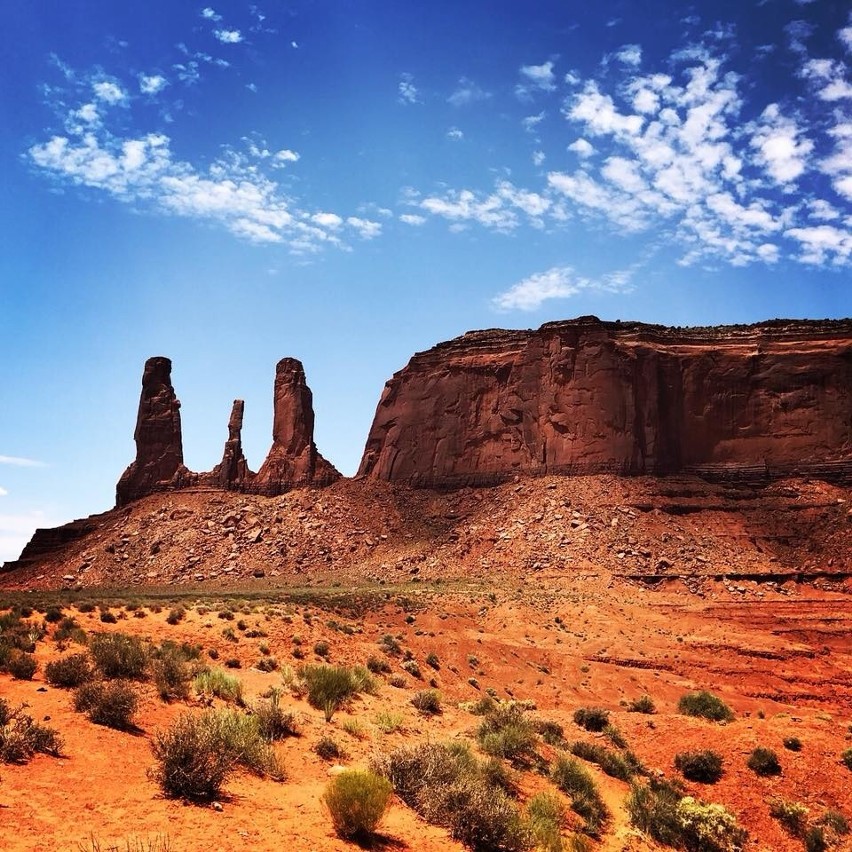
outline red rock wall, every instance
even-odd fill
[[[758,325],[699,329],[676,329],[632,323],[604,323],[593,317],[544,325],[537,331],[476,331],[417,355],[385,385],[358,474],[424,486],[446,487],[494,483],[516,474],[575,473],[663,474],[684,471],[748,478],[801,473],[848,479],[852,474],[852,321],[775,321]]]

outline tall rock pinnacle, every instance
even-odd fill
[[[311,392],[307,385],[303,366],[297,359],[285,358],[277,363],[274,394],[273,444],[266,459],[254,478],[251,490],[257,493],[272,495],[281,493],[295,486],[308,485],[322,486],[330,484],[340,478],[340,473],[319,454],[313,441],[314,417]]]
[[[244,410],[244,400],[235,400],[232,409],[228,424],[228,438],[225,444],[222,461],[213,470],[210,474],[202,475],[205,483],[227,490],[244,490],[254,475],[249,469],[243,452],[241,438]]]
[[[189,474],[183,463],[180,405],[171,382],[171,361],[164,357],[153,357],[146,360],[142,381],[142,388],[134,437],[136,444],[136,459],[124,472],[117,485],[116,492],[117,505],[122,505],[156,491],[169,490],[183,485]]]

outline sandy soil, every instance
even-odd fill
[[[118,630],[151,638],[195,642],[241,661],[240,675],[250,699],[282,681],[280,673],[255,670],[263,641],[280,662],[293,664],[294,635],[301,639],[307,662],[317,660],[311,649],[320,638],[329,642],[331,662],[360,663],[379,653],[377,640],[386,633],[396,635],[442,692],[443,714],[425,719],[410,706],[410,697],[426,684],[402,672],[398,659],[390,659],[396,674],[405,675],[405,688],[383,683],[377,695],[360,697],[328,723],[304,700],[290,696],[285,700],[299,716],[302,735],[278,744],[289,776],[282,784],[240,773],[229,782],[221,811],[166,800],[149,776],[151,734],[195,702],[162,703],[152,684],[146,684],[135,735],[99,727],[73,711],[70,693],[44,683],[43,665],[60,654],[50,636],[38,645],[39,671],[31,682],[0,675],[0,695],[13,703],[25,702],[33,716],[58,729],[66,741],[64,759],[38,755],[28,765],[0,765],[0,847],[11,852],[91,849],[93,837],[104,847],[167,835],[170,850],[279,850],[284,843],[297,850],[341,850],[353,847],[335,836],[320,797],[333,768],[311,751],[318,738],[330,732],[350,753],[345,765],[364,766],[372,753],[404,743],[472,737],[479,720],[458,705],[493,689],[499,697],[534,700],[538,715],[564,724],[568,740],[591,736],[570,721],[577,706],[605,706],[637,755],[652,770],[674,775],[673,758],[680,751],[712,747],[725,758],[725,776],[714,786],[686,783],[690,793],[727,805],[751,834],[747,849],[791,851],[803,848],[768,815],[768,802],[773,795],[805,803],[814,818],[833,807],[852,819],[852,775],[838,757],[850,745],[852,713],[852,608],[847,594],[805,584],[740,592],[710,581],[700,596],[677,584],[654,590],[624,580],[567,578],[546,570],[497,585],[474,583],[444,587],[422,584],[350,599],[339,589],[269,607],[254,600],[230,622],[217,618],[218,600],[191,607],[179,625],[166,624],[168,607],[140,618],[114,604],[118,624],[103,624],[97,615],[66,608],[87,632]],[[383,821],[380,848],[433,851],[462,849],[443,830],[427,824],[396,800]],[[623,804],[629,787],[589,765],[614,816],[597,849],[636,850],[657,848],[629,826]],[[737,718],[726,726],[684,717],[675,711],[678,697],[696,687],[714,690],[734,708]],[[744,764],[756,744],[775,749],[783,765],[781,776],[758,779]],[[403,729],[385,736],[373,722],[382,709],[403,713]],[[652,695],[658,711],[652,716],[626,712],[623,703],[644,693]],[[529,771],[521,777],[521,799],[549,786],[545,779]],[[802,752],[787,751],[781,741],[792,735],[803,740]],[[423,663],[428,653],[437,653],[441,667],[435,672]],[[343,729],[348,719],[361,723],[361,739]],[[267,636],[246,639],[238,620]],[[541,756],[553,758],[554,750],[542,744]],[[230,627],[238,642],[222,635]]]

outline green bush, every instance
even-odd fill
[[[167,616],[166,621],[169,625],[176,625],[182,621],[187,613],[183,606],[180,607],[172,608]]]
[[[627,749],[628,743],[619,729],[615,726],[611,724],[607,724],[604,728],[602,733],[617,749]]]
[[[253,714],[257,720],[258,728],[261,737],[268,741],[275,741],[292,736],[299,736],[299,730],[293,713],[284,710],[280,704],[281,692],[273,689],[268,699],[259,702],[252,707]]]
[[[560,747],[564,745],[564,729],[562,725],[552,720],[536,719],[533,722],[534,729],[541,737],[544,742],[555,747]]]
[[[848,822],[844,815],[837,810],[829,809],[819,819],[816,824],[827,829],[832,833],[838,837],[848,835],[850,831],[850,827]]]
[[[685,752],[677,754],[674,759],[674,765],[688,780],[709,784],[717,782],[723,775],[723,760],[719,754],[710,750],[703,751]]]
[[[138,680],[144,678],[146,668],[148,661],[148,651],[140,638],[120,633],[97,633],[91,637],[89,647],[95,663],[105,678]]]
[[[315,753],[322,759],[327,761],[332,760],[338,760],[346,758],[345,752],[333,738],[329,736],[323,736],[318,741],[314,747]]]
[[[85,631],[81,628],[73,617],[63,617],[58,624],[53,637],[56,642],[60,644],[69,641],[73,641],[84,646],[87,642],[87,637]]]
[[[78,653],[46,663],[45,676],[49,684],[57,687],[74,688],[79,686],[90,679],[92,675],[92,669],[87,653]]]
[[[829,846],[829,842],[826,836],[826,833],[822,826],[814,825],[806,829],[802,838],[803,844],[806,852],[826,852]]]
[[[629,753],[623,754],[613,751],[598,743],[591,743],[583,741],[576,741],[570,746],[571,753],[577,757],[596,764],[609,776],[628,782],[641,768],[634,756]]]
[[[425,743],[414,747],[401,747],[387,754],[373,757],[372,769],[387,778],[400,798],[429,822],[446,827],[453,838],[474,850],[512,852],[529,849],[533,842],[531,833],[517,808],[502,788],[490,784],[481,766],[465,747],[454,744]]]
[[[385,660],[371,655],[366,662],[366,666],[369,671],[375,674],[386,674],[392,671],[390,664]]]
[[[420,712],[424,714],[437,714],[441,712],[441,700],[440,693],[436,690],[431,689],[418,691],[411,699],[411,704]]]
[[[440,663],[438,655],[434,652],[430,652],[425,659],[425,663],[432,668],[436,670],[440,670]]]
[[[584,831],[592,837],[599,837],[608,818],[609,814],[592,775],[576,760],[566,755],[560,755],[551,767],[551,779],[556,786],[570,798],[572,810],[584,820]]]
[[[731,721],[734,717],[733,711],[718,697],[707,691],[700,691],[683,695],[678,702],[678,711],[685,715],[704,718],[714,721]]]
[[[691,797],[684,797],[680,786],[664,780],[652,779],[648,786],[634,784],[627,801],[627,809],[632,824],[662,844],[691,852],[739,852],[746,841],[748,833],[737,824],[735,817],[722,806],[717,804],[705,804]]]
[[[176,719],[169,729],[155,733],[151,746],[157,765],[150,773],[167,796],[192,800],[212,799],[218,795],[225,780],[240,765],[256,774],[282,780],[284,772],[271,746],[260,735],[256,719],[232,710],[218,710],[207,710],[200,714],[185,713]]]
[[[802,744],[801,740],[797,737],[788,737],[783,740],[784,747],[791,751],[795,752],[799,752],[802,748]]]
[[[803,837],[807,827],[809,810],[803,803],[787,801],[781,798],[775,798],[770,802],[769,813],[774,819],[778,820],[787,832],[795,837]]]
[[[218,729],[209,723],[209,716],[186,713],[176,719],[168,730],[155,733],[151,746],[158,765],[151,773],[165,794],[170,797],[191,800],[202,800],[216,798],[222,786],[235,767],[234,757],[223,749]]]
[[[330,653],[330,646],[328,642],[323,640],[317,641],[314,646],[314,653],[321,657],[326,658]]]
[[[644,694],[637,699],[632,700],[628,703],[627,708],[628,712],[634,712],[646,714],[652,714],[656,712],[655,704],[652,698],[646,694]]]
[[[599,708],[579,708],[574,712],[573,719],[576,724],[588,731],[593,732],[601,732],[608,725],[609,711]]]
[[[327,786],[323,795],[323,800],[330,813],[333,825],[337,834],[346,839],[358,837],[365,838],[372,834],[385,812],[392,792],[392,786],[388,780],[370,771],[353,769],[349,769],[334,777]]]
[[[507,759],[513,762],[526,762],[534,758],[536,753],[537,737],[533,723],[520,705],[513,703],[496,705],[484,718],[477,731],[477,739],[485,753],[492,756]]]
[[[0,762],[22,764],[27,762],[37,753],[43,753],[56,757],[62,756],[63,742],[56,730],[38,723],[29,715],[24,712],[24,705],[14,708],[4,699],[0,698]]]
[[[151,665],[154,682],[161,698],[165,701],[189,698],[191,673],[188,661],[197,655],[194,648],[184,647],[165,641],[160,647],[154,651]]]
[[[756,747],[749,757],[746,765],[759,776],[771,776],[781,774],[781,767],[777,755],[773,750],[763,747]]]
[[[38,667],[35,657],[32,654],[21,651],[13,650],[10,654],[5,664],[5,668],[12,676],[15,680],[31,680],[35,673]]]
[[[63,614],[61,607],[51,606],[45,611],[44,620],[49,623],[56,623],[62,620]]]
[[[93,723],[120,730],[130,730],[133,726],[133,717],[139,704],[139,696],[135,688],[128,682],[116,680],[107,682],[86,682],[77,689],[74,696],[74,708],[79,712],[85,712]]]
[[[355,679],[349,668],[342,666],[320,665],[310,666],[302,667],[300,674],[306,684],[308,701],[310,705],[317,709],[323,710],[326,722],[330,721],[337,709],[358,691]]]
[[[528,802],[526,812],[528,825],[537,847],[545,852],[563,852],[564,848],[561,835],[561,830],[565,820],[565,812],[561,802],[557,796],[548,792],[542,792],[537,794]]]
[[[209,700],[215,697],[241,706],[243,702],[243,689],[242,684],[238,677],[230,675],[222,669],[215,668],[199,672],[193,679],[193,687],[198,695]]]

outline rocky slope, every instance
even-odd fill
[[[749,326],[674,329],[637,323],[605,322],[589,317],[545,325],[536,331],[474,331],[416,356],[386,384],[366,446],[359,474],[431,488],[494,484],[516,474],[666,474],[690,472],[710,477],[743,478],[752,481],[799,473],[852,482],[852,321],[775,321]]]

